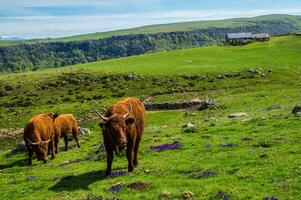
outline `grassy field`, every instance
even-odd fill
[[[99,32],[88,34],[78,35],[66,37],[56,38],[38,39],[34,39],[25,41],[25,43],[50,42],[65,42],[74,41],[93,40],[122,35],[141,34],[153,34],[163,32],[188,31],[209,28],[211,27],[224,28],[255,25],[257,23],[267,21],[277,21],[283,23],[293,23],[296,25],[301,27],[301,17],[299,16],[287,15],[275,14],[273,15],[267,15],[249,18],[239,18],[220,20],[197,21],[193,22],[186,22],[167,24],[162,24],[145,26],[128,29],[119,30],[115,31],[103,32]],[[19,44],[24,42],[21,41],[0,41],[0,46],[5,46]]]
[[[118,100],[127,96],[145,97],[152,96],[151,102],[213,98],[217,101],[215,107],[187,115],[181,110],[172,111],[148,112],[146,130],[141,143],[139,167],[132,173],[112,178],[104,178],[104,171],[106,166],[105,153],[100,146],[102,142],[101,132],[95,120],[81,125],[91,129],[92,133],[81,137],[81,149],[74,147],[66,152],[60,151],[56,158],[45,165],[35,160],[32,167],[26,167],[26,152],[10,152],[14,144],[20,142],[20,137],[10,142],[1,138],[0,159],[0,199],[96,199],[105,198],[138,199],[183,199],[186,192],[193,192],[189,199],[261,199],[274,197],[278,199],[301,199],[300,179],[301,171],[300,164],[301,118],[290,115],[295,104],[301,103],[301,61],[300,36],[276,37],[265,43],[255,43],[240,47],[218,47],[198,48],[138,56],[92,63],[64,68],[14,74],[0,74],[0,128],[22,128],[33,114],[49,111],[64,113],[72,112],[80,119],[88,119],[95,116],[93,107],[107,106]],[[179,149],[160,151],[151,150],[150,146],[176,142],[182,144]],[[127,164],[125,156],[115,156],[113,164],[113,172],[126,170]],[[231,119],[226,116],[235,112],[246,112],[248,116]],[[182,126],[189,122],[195,124],[195,129],[188,134]],[[75,145],[73,140],[69,145]]]

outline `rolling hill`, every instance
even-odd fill
[[[8,73],[0,74],[0,199],[135,199],[234,199],[300,199],[300,140],[300,126],[301,118],[290,114],[293,107],[301,101],[301,48],[301,36],[284,36],[273,38],[267,43],[254,43],[244,46],[215,46],[156,53],[76,65],[55,69],[46,69],[34,72]],[[183,110],[168,110],[147,112],[146,130],[142,140],[139,152],[139,167],[129,174],[124,173],[127,167],[125,156],[115,156],[112,171],[125,175],[113,177],[103,177],[106,165],[105,154],[102,147],[102,137],[94,111],[95,106],[100,109],[128,96],[149,99],[149,102],[160,102],[211,98],[215,99],[215,106],[186,115]],[[22,140],[21,129],[31,116],[42,112],[73,113],[81,122],[81,126],[91,130],[91,134],[80,137],[81,148],[74,147],[75,142],[70,140],[69,151],[61,151],[46,165],[34,159],[32,168],[27,166],[27,153],[13,147]],[[159,151],[153,150],[151,146],[177,143],[178,149]],[[239,118],[229,118],[228,114],[237,112],[246,112],[247,116]],[[195,128],[187,129],[182,126],[190,122]]]

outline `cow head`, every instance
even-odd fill
[[[36,154],[38,160],[43,160],[44,163],[47,163],[48,161],[48,151],[49,141],[50,143],[52,139],[46,140],[48,141],[43,141],[35,142],[35,143],[31,141],[27,138],[26,138],[29,143],[30,148],[33,148],[35,150]]]
[[[117,114],[115,114],[109,117],[105,117],[102,115],[97,111],[96,111],[98,115],[102,120],[103,121],[99,124],[102,129],[103,133],[108,139],[109,143],[113,145],[114,147],[115,152],[118,153],[124,149],[127,143],[127,133],[126,135],[127,130],[131,124],[133,124],[135,120],[132,118],[128,116],[130,115],[132,108],[130,104],[130,109],[127,114],[123,115]]]
[[[54,113],[47,113],[48,116],[54,121],[59,115],[60,114]]]

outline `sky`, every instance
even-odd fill
[[[28,38],[37,38],[60,37],[89,33],[109,31],[130,28],[147,25],[191,21],[210,20],[243,17],[250,17],[269,14],[286,14],[301,15],[301,0],[0,0],[0,36]]]

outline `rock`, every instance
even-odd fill
[[[248,123],[252,121],[252,119],[250,118],[246,118],[248,119],[242,119],[241,122],[246,123]]]
[[[146,169],[143,171],[147,174],[154,172],[152,171],[154,170]]]
[[[301,116],[300,115],[301,111],[301,104],[299,104],[295,106],[292,112],[292,114],[297,115]]]
[[[184,199],[191,199],[194,195],[191,191],[187,191],[182,194],[182,195]]]
[[[161,196],[167,198],[169,198],[171,196],[171,192],[167,190],[163,190],[160,195]]]
[[[191,128],[195,126],[195,125],[190,122],[186,123],[188,124],[183,125],[183,128]]]
[[[294,115],[300,117],[301,117],[301,112],[298,112]]]
[[[17,152],[22,151],[26,151],[26,146],[24,140],[23,142],[16,145],[15,150],[15,151],[19,151]]]
[[[282,106],[278,103],[274,105],[268,107],[267,110],[273,110],[282,108]]]
[[[27,179],[30,180],[35,180],[37,177],[33,175],[29,176],[27,176]]]
[[[82,135],[87,135],[91,133],[91,131],[87,128],[83,128],[79,127],[79,134]]]
[[[239,112],[237,113],[233,113],[228,115],[229,118],[235,118],[240,117],[247,116],[247,113],[243,112]]]

